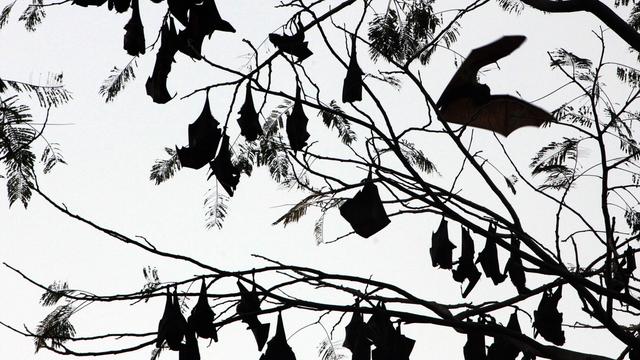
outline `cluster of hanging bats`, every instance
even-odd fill
[[[477,81],[478,70],[509,55],[524,42],[525,36],[507,36],[471,51],[455,73],[436,104],[441,121],[490,130],[505,136],[524,126],[541,126],[554,120],[548,112],[521,99],[508,95],[492,95],[488,86]],[[160,43],[153,72],[146,82],[146,93],[157,103],[163,104],[173,99],[167,88],[167,81],[176,52],[180,52],[194,59],[202,59],[202,42],[216,31],[235,32],[235,28],[221,17],[214,0],[167,0],[170,17],[164,21],[160,31]],[[188,146],[176,149],[181,166],[196,169],[210,165],[211,173],[231,197],[240,179],[240,171],[231,160],[229,137],[212,115],[207,95],[202,112],[188,128]],[[346,329],[345,347],[351,350],[354,360],[407,360],[415,342],[400,333],[400,326],[394,327],[384,307],[380,303],[366,323],[359,311],[355,311]],[[157,347],[166,342],[169,348],[179,352],[180,360],[200,360],[196,336],[217,341],[217,332],[213,324],[214,314],[208,304],[205,285],[203,280],[200,296],[187,321],[182,315],[176,294],[168,294],[165,308],[158,330]],[[461,283],[468,281],[462,296],[466,297],[482,276],[475,264],[480,263],[485,275],[497,285],[509,277],[520,294],[527,292],[525,274],[518,251],[512,251],[503,274],[499,267],[494,226],[490,226],[486,245],[474,262],[474,243],[467,229],[462,229],[460,258],[452,271],[454,280]],[[371,173],[357,194],[343,203],[339,211],[358,235],[367,238],[380,231],[390,223]],[[141,21],[138,0],[72,0],[78,6],[101,6],[106,3],[110,11],[125,12],[131,9],[131,20],[125,25],[124,48],[133,57],[144,53],[146,49],[143,25]],[[534,328],[544,339],[561,346],[565,340],[561,327],[562,314],[556,309],[562,294],[560,286],[556,291],[546,290],[534,315]],[[486,352],[484,334],[470,332],[464,350],[465,360],[514,360],[521,351],[510,342],[497,336]],[[253,333],[260,351],[267,342],[270,324],[261,324],[257,315],[260,311],[260,300],[255,288],[250,292],[238,281],[241,297],[236,312]],[[294,151],[303,150],[310,135],[307,131],[308,118],[305,114],[301,99],[301,89],[297,85],[295,101],[286,121],[286,130],[290,148]],[[269,34],[269,40],[281,53],[291,55],[299,63],[313,54],[306,43],[303,24],[299,23],[294,34]],[[350,59],[342,90],[342,101],[348,103],[362,100],[364,73],[358,64],[355,37],[353,37]],[[455,246],[448,238],[447,222],[443,219],[433,236],[430,252],[432,264],[443,269],[453,269],[452,251]],[[256,141],[263,133],[253,101],[251,85],[247,83],[244,103],[239,112],[238,125],[246,141]],[[295,355],[287,343],[281,316],[279,314],[276,332],[260,360],[295,360]],[[617,264],[610,287],[617,292],[627,288],[631,274],[636,267],[632,249],[628,249],[622,262]],[[515,312],[508,322],[507,329],[520,333],[520,326]],[[182,25],[183,29],[177,32],[174,18]],[[150,0],[158,4],[164,0]]]

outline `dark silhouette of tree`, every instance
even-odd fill
[[[140,292],[100,296],[71,288],[65,283],[41,284],[10,264],[4,265],[43,291],[42,305],[57,307],[33,330],[0,323],[15,332],[34,339],[36,347],[60,354],[82,356],[115,355],[150,347],[155,360],[163,349],[178,351],[180,360],[200,359],[197,336],[225,341],[217,332],[229,323],[246,322],[265,358],[295,359],[295,352],[286,341],[286,313],[293,308],[322,314],[317,321],[330,314],[339,315],[321,350],[325,359],[337,359],[332,335],[346,327],[344,344],[356,359],[408,359],[416,341],[402,334],[401,326],[448,326],[468,339],[462,352],[465,359],[639,359],[640,339],[634,317],[640,309],[634,259],[640,230],[638,189],[640,149],[635,139],[640,91],[640,70],[608,58],[603,32],[595,33],[602,55],[594,61],[578,56],[566,48],[549,51],[550,67],[576,92],[540,124],[558,130],[558,137],[534,154],[526,174],[496,134],[494,139],[506,162],[477,153],[471,145],[477,132],[510,134],[491,123],[498,115],[483,113],[483,127],[473,123],[489,102],[517,102],[515,107],[500,103],[503,118],[513,122],[523,107],[546,115],[545,111],[512,96],[492,96],[488,87],[474,80],[480,67],[507,55],[524,40],[504,53],[469,58],[477,63],[461,67],[465,81],[453,81],[442,102],[428,90],[419,72],[437,51],[448,51],[457,39],[460,19],[486,5],[490,0],[471,0],[464,8],[438,13],[430,0],[380,2],[373,11],[372,0],[315,1],[293,0],[279,4],[291,16],[259,46],[243,39],[251,53],[252,68],[245,72],[211,61],[201,46],[217,31],[241,33],[240,24],[230,24],[213,0],[151,0],[168,8],[156,37],[141,21],[138,0],[69,0],[48,4],[35,0],[19,18],[31,32],[44,19],[47,6],[100,7],[106,12],[132,12],[123,41],[123,50],[135,56],[121,69],[115,68],[99,90],[108,103],[133,79],[137,56],[156,56],[156,66],[146,80],[146,94],[159,104],[194,96],[206,98],[201,116],[195,108],[187,148],[165,147],[168,158],[155,161],[149,177],[158,185],[190,168],[211,167],[208,179],[226,191],[213,191],[206,202],[209,227],[221,227],[236,187],[256,167],[265,166],[276,183],[305,192],[305,197],[273,223],[285,225],[300,220],[312,207],[321,213],[313,232],[318,242],[334,242],[349,236],[368,237],[381,231],[401,215],[430,214],[442,220],[429,241],[432,266],[452,272],[452,282],[461,282],[461,298],[472,292],[482,273],[496,285],[509,278],[513,296],[479,303],[444,304],[421,298],[398,286],[368,278],[331,273],[262,257],[264,267],[231,272],[186,256],[163,251],[145,239],[135,238],[105,227],[57,201],[38,185],[32,142],[43,138],[47,118],[36,125],[21,98],[34,95],[46,111],[71,99],[57,75],[46,86],[0,79],[0,157],[6,166],[5,175],[10,205],[18,201],[26,207],[33,193],[65,215],[119,241],[164,258],[190,263],[202,272],[198,276],[164,284],[152,269],[145,270],[148,283]],[[166,306],[157,328],[145,333],[105,334],[89,338],[77,336],[71,318],[91,302],[128,302],[166,297]],[[632,6],[629,23],[598,0],[497,0],[505,10],[519,12],[525,4],[548,13],[591,12],[636,51],[640,49],[637,5]],[[173,62],[185,59],[178,52],[235,78],[177,95],[166,87]],[[555,206],[554,238],[538,238],[531,233],[512,196],[526,191]],[[563,347],[566,333],[577,327],[607,332],[622,344],[619,353],[602,356]],[[394,122],[380,87],[411,88],[419,93],[419,125]],[[344,104],[323,97],[314,75],[304,66],[321,48],[331,55]],[[439,162],[452,162],[424,149],[422,145],[437,137],[453,142],[461,160],[454,177],[437,180]],[[319,151],[306,125],[316,114],[339,138],[318,140],[340,143],[340,152]],[[226,119],[215,120],[208,109],[209,91],[221,87],[234,88]],[[323,239],[324,215],[338,210],[354,231],[332,240]],[[329,289],[352,299],[348,302],[324,302],[288,294],[293,287]],[[86,352],[74,350],[73,342],[144,338],[137,345]],[[598,216],[586,216],[582,205],[569,201],[585,182],[598,182],[598,200],[586,207]],[[557,306],[568,292],[580,300],[582,316],[571,324]],[[460,187],[461,175],[475,178],[495,201],[480,201]],[[44,174],[63,161],[57,144],[47,141],[42,158]],[[629,97],[610,99],[604,82],[628,89]],[[212,290],[224,279],[237,281],[238,291],[224,292]],[[273,78],[290,77],[288,92],[273,87]],[[344,12],[357,15],[344,25],[333,23],[333,17]],[[7,22],[15,2],[0,11],[0,26]],[[236,126],[246,138],[231,141],[228,130]],[[504,325],[493,314],[514,310]],[[310,44],[306,33],[317,32],[323,42]],[[260,316],[277,313],[277,323],[264,323]],[[465,116],[450,109],[464,103],[470,109]],[[580,225],[566,235],[563,224],[577,221]],[[347,177],[345,168],[361,174],[359,180]],[[595,256],[579,245],[599,246]],[[533,333],[522,329],[525,320],[534,327]],[[188,315],[183,303],[197,304]],[[268,328],[278,330],[267,342]],[[201,285],[201,291],[188,291],[191,285]],[[532,299],[540,305],[533,308],[526,304]],[[617,1],[615,5],[629,6],[628,1]],[[584,148],[596,155],[587,158]]]

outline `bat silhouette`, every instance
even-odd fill
[[[544,292],[541,300],[536,311],[534,311],[534,319],[533,326],[535,330],[534,335],[538,333],[546,340],[556,345],[560,346],[565,343],[564,331],[562,329],[562,323],[563,315],[557,309],[558,303],[562,296],[562,287],[560,286],[554,293],[550,290]]]
[[[343,343],[343,346],[349,349],[352,354],[352,360],[370,360],[371,356],[371,342],[366,335],[366,325],[363,320],[362,314],[360,313],[358,304],[356,304],[356,310],[353,312],[351,320],[345,329],[345,339]]]
[[[302,150],[307,144],[306,142],[310,136],[307,129],[308,118],[304,112],[300,97],[300,93],[301,91],[299,85],[296,88],[296,98],[290,115],[288,116],[286,124],[286,131],[291,149],[295,151]]]
[[[465,280],[468,280],[467,286],[462,295],[464,299],[475,286],[479,280],[481,275],[474,262],[475,253],[473,240],[471,237],[468,229],[461,227],[462,232],[461,239],[461,255],[459,259],[457,268],[452,271],[454,280],[461,283]]]
[[[194,308],[192,309],[191,314],[188,319],[188,324],[190,328],[194,330],[199,337],[204,338],[213,339],[216,343],[218,339],[216,328],[213,324],[215,314],[208,303],[205,281],[203,278],[198,300]]]
[[[301,62],[313,54],[313,53],[308,47],[308,42],[304,41],[305,37],[302,23],[298,21],[298,29],[296,33],[292,35],[269,34],[269,39],[277,48],[283,52],[294,56],[297,58],[297,62]]]
[[[400,325],[398,325],[394,330],[393,326],[385,339],[381,342],[376,344],[376,348],[372,351],[372,360],[409,360],[409,357],[415,344],[415,340],[409,338],[401,334]]]
[[[111,10],[115,8],[116,12],[121,13],[125,12],[129,9],[131,1],[132,0],[108,0],[108,9]]]
[[[463,348],[464,360],[486,360],[487,358],[485,344],[485,337],[483,333],[477,332],[471,332],[467,333],[467,341]]]
[[[200,4],[195,4],[191,6],[189,10],[188,21],[184,30],[180,32],[179,37],[181,41],[180,51],[189,56],[196,59],[200,59],[202,44],[206,36],[211,36],[214,31],[232,32],[236,31],[230,23],[222,19],[220,15],[214,0],[205,0]]]
[[[247,141],[253,141],[257,139],[257,137],[263,135],[262,127],[259,122],[259,116],[255,109],[250,85],[248,82],[246,89],[246,94],[245,101],[239,112],[240,117],[237,120],[241,130],[241,135],[244,136]]]
[[[521,258],[519,252],[519,240],[512,236],[512,247],[515,247],[511,251],[510,257],[506,264],[505,271],[507,272],[511,282],[516,288],[519,294],[523,294],[529,291],[526,286],[526,278]]]
[[[515,360],[520,352],[520,349],[515,346],[510,342],[502,337],[494,337],[494,341],[488,350],[487,356],[487,360]],[[511,314],[508,324],[506,328],[515,332],[521,333],[521,329],[518,320],[516,311]]]
[[[484,248],[479,254],[476,262],[480,263],[486,277],[492,278],[494,285],[497,285],[503,282],[507,276],[501,273],[498,259],[496,243],[496,228],[494,224],[490,224],[488,231],[489,235],[486,240]]]
[[[173,20],[169,19],[168,25],[166,21],[161,28],[161,44],[156,57],[156,60],[152,75],[146,82],[146,92],[156,103],[163,104],[171,100],[172,98],[167,89],[167,79],[174,61],[174,57],[178,49],[179,42]]]
[[[346,76],[343,82],[342,97],[342,103],[360,101],[362,100],[362,77],[363,73],[357,61],[356,40],[356,36],[352,36],[352,50]]]
[[[231,160],[231,153],[229,147],[229,136],[224,133],[221,145],[220,150],[214,160],[210,164],[212,172],[209,177],[214,176],[227,193],[232,197],[240,178],[240,169],[233,164]]]
[[[108,1],[106,0],[73,0],[72,4],[77,5],[84,7],[91,6],[98,6],[98,7],[103,5]]]
[[[181,312],[176,292],[172,296],[168,288],[167,291],[165,307],[162,317],[159,322],[158,331],[158,336],[156,340],[156,347],[161,347],[163,342],[166,341],[170,349],[176,351],[180,350],[182,340],[187,330],[187,323]]]
[[[124,36],[124,48],[129,55],[136,56],[145,53],[145,45],[144,28],[140,17],[138,0],[132,0],[131,6],[132,8],[132,16],[131,18],[124,28],[126,32]]]
[[[437,103],[442,119],[448,122],[485,129],[507,136],[515,130],[525,126],[540,126],[547,122],[553,121],[553,116],[544,110],[518,98],[508,95],[491,95],[489,86],[477,82],[477,74],[481,68],[509,55],[525,41],[525,36],[505,36],[500,39],[484,46],[474,49],[462,63],[443,92]]]
[[[188,12],[191,7],[195,5],[199,1],[195,0],[167,0],[169,12],[184,26],[186,26],[188,22]]]
[[[188,128],[189,145],[187,148],[183,147],[177,150],[177,155],[180,162],[181,166],[196,169],[200,169],[212,160],[215,156],[216,152],[221,136],[221,132],[218,126],[219,124],[211,113],[208,97],[207,97],[202,111],[199,116]]]
[[[346,200],[339,208],[341,216],[351,225],[355,233],[365,238],[368,238],[386,227],[390,222],[383,205],[376,186],[371,179],[371,173],[364,182],[364,187],[351,199]]]
[[[279,313],[278,316],[276,332],[272,339],[268,342],[266,351],[260,358],[260,360],[296,360],[295,355],[291,348],[288,344],[283,324],[281,313]]]
[[[432,233],[432,242],[430,250],[430,254],[432,262],[432,266],[434,267],[438,266],[443,269],[452,269],[452,251],[456,246],[449,240],[448,233],[448,222],[443,218],[436,232]]]
[[[366,324],[367,337],[371,340],[376,347],[380,346],[391,337],[395,330],[388,314],[385,305],[380,301],[374,308],[371,316]]]
[[[608,286],[612,291],[619,292],[623,290],[628,291],[630,277],[631,277],[634,270],[636,269],[635,252],[632,248],[628,247],[625,251],[623,260],[619,262],[617,254],[614,250],[614,256],[612,260],[612,279]]]
[[[182,344],[179,351],[179,360],[200,360],[200,356],[198,344],[195,332],[189,329],[185,336],[186,341],[185,344]]]
[[[247,324],[249,328],[252,332],[256,341],[258,348],[261,351],[267,340],[270,326],[269,324],[263,324],[259,321],[257,313],[260,312],[260,302],[254,285],[254,287],[250,293],[238,280],[237,285],[240,291],[240,300],[236,308],[237,313],[243,322]]]

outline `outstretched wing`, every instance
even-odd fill
[[[477,83],[477,73],[481,68],[509,55],[525,41],[526,37],[519,35],[505,36],[493,42],[478,48],[472,50],[465,60],[462,63],[446,87],[437,103],[437,107],[443,107],[455,98],[457,93],[464,89],[471,87]]]
[[[478,106],[469,98],[462,98],[455,100],[448,106],[441,111],[442,118],[447,122],[490,130],[505,136],[507,136],[517,129],[526,126],[534,126],[539,127],[546,122],[552,122],[554,119],[552,115],[546,111],[525,101],[509,95],[493,95],[486,104]]]

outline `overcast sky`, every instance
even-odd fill
[[[368,240],[353,236],[334,244],[316,247],[312,226],[319,214],[312,211],[302,222],[284,227],[271,225],[288,207],[304,197],[304,193],[280,189],[261,168],[250,179],[243,175],[222,230],[205,230],[202,201],[212,182],[206,182],[206,171],[183,170],[160,187],[148,180],[150,167],[166,146],[187,144],[187,127],[200,113],[205,96],[201,93],[184,100],[178,98],[196,88],[228,78],[222,73],[178,54],[168,87],[179,96],[165,106],[156,105],[145,95],[144,84],[154,65],[155,51],[138,59],[137,78],[111,104],[105,104],[96,91],[113,66],[123,67],[130,59],[122,49],[123,27],[129,16],[107,12],[105,8],[83,8],[67,5],[47,8],[47,17],[35,33],[26,32],[16,18],[28,2],[18,0],[9,24],[0,31],[0,78],[38,82],[49,72],[63,72],[65,84],[75,97],[68,105],[52,110],[46,139],[59,143],[68,164],[39,179],[42,189],[71,210],[128,236],[142,235],[160,249],[187,255],[220,268],[231,270],[248,269],[259,264],[250,254],[261,254],[283,262],[369,277],[397,284],[426,299],[453,303],[461,301],[459,287],[446,271],[432,269],[428,255],[429,237],[440,219],[430,214],[394,218],[390,226]],[[170,282],[201,273],[197,268],[146,254],[136,248],[122,244],[64,216],[35,196],[26,211],[17,204],[10,210],[4,190],[0,194],[0,259],[24,271],[39,282],[67,281],[71,286],[101,295],[138,291],[144,284],[143,266],[157,266],[162,281]],[[524,34],[529,38],[524,45],[481,78],[497,93],[518,93],[526,99],[537,99],[564,82],[560,73],[549,70],[547,52],[562,46],[584,57],[594,57],[599,53],[598,42],[591,32],[603,25],[584,14],[545,15],[529,8],[520,17],[500,11],[493,3],[465,18],[455,50],[462,54],[506,34]],[[210,58],[241,70],[250,51],[240,40],[246,38],[258,45],[290,16],[290,10],[273,8],[277,1],[217,0],[221,14],[237,28],[237,34],[215,33],[202,50]],[[134,306],[93,304],[72,319],[80,336],[111,332],[155,332],[164,304],[163,298]],[[33,328],[50,311],[37,303],[42,292],[6,268],[0,268],[0,320],[18,327]],[[411,358],[460,359],[465,338],[448,329],[407,325],[402,330],[418,342]],[[323,100],[338,99],[344,71],[323,48],[316,30],[307,35],[314,56],[304,62],[323,88]],[[251,334],[239,324],[223,328],[218,343],[205,350],[205,342],[200,342],[202,358],[259,358]],[[523,170],[538,147],[562,137],[558,129],[521,129],[503,141]],[[518,184],[519,196],[511,198],[524,217],[526,230],[539,236],[551,235],[549,206]],[[382,89],[395,125],[424,121],[424,114],[412,111],[419,100],[414,90]],[[442,177],[430,179],[439,184],[451,180],[462,158],[448,140],[437,143],[417,143],[439,167]],[[57,359],[61,358],[44,350],[34,356],[33,342],[0,327],[0,359]],[[567,331],[567,348],[613,356],[621,345],[598,331]],[[441,50],[421,73],[436,98],[455,70],[452,53]],[[289,341],[299,359],[314,359],[325,332],[318,326],[300,332]],[[142,1],[141,10],[148,45],[154,38],[166,5]],[[483,278],[468,300],[480,301],[511,296],[515,291],[508,281],[496,288]],[[327,149],[340,147],[338,139],[324,128],[314,110],[309,110],[311,139]],[[606,33],[608,58],[631,64],[633,59],[624,44],[610,31]],[[210,96],[214,117],[223,122],[231,96],[229,90],[214,90]],[[325,221],[325,236],[328,241],[348,231],[348,226],[334,210]],[[316,320],[317,314],[284,313],[288,333]],[[465,193],[490,205],[494,199],[485,197],[486,189],[474,182],[472,174],[464,187]],[[280,60],[275,88],[292,93],[291,73]],[[493,137],[479,131],[475,145],[489,156],[498,156]],[[574,94],[567,89],[536,104],[550,111]],[[560,305],[567,321],[579,319],[577,304],[567,295]],[[118,357],[132,360],[149,359],[150,348]],[[339,171],[352,182],[364,176],[358,169],[344,168]],[[335,21],[349,25],[354,13],[347,13]],[[375,69],[361,51],[364,71]],[[446,7],[464,7],[467,1],[448,1]],[[383,11],[387,1],[373,2],[376,10]],[[267,45],[260,48],[262,58],[273,50]],[[525,317],[520,318],[524,331],[531,336]],[[177,353],[166,352],[162,359],[177,359]],[[449,232],[457,239],[460,229],[452,225]],[[524,303],[532,311],[539,298]],[[239,132],[232,114],[232,135]],[[497,319],[506,323],[508,312],[503,312]],[[571,199],[585,206],[591,199]],[[263,321],[275,322],[275,315],[262,317]],[[119,343],[105,343],[106,348],[118,347]],[[75,349],[89,349],[79,344],[71,344]],[[616,82],[608,90],[616,94]],[[0,0],[0,9],[10,1]],[[598,215],[585,210],[586,217]],[[436,6],[445,10],[443,0]]]

